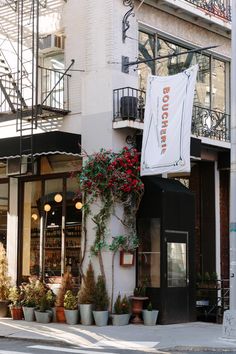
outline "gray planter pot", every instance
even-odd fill
[[[156,323],[159,311],[157,310],[147,311],[149,310],[143,310],[142,313],[144,322],[144,326],[145,325],[153,326],[157,324]]]
[[[52,311],[41,312],[39,311],[35,311],[35,313],[36,321],[40,323],[47,323],[51,322],[52,316]]]
[[[112,314],[112,324],[115,326],[121,326],[128,325],[130,317],[130,314]]]
[[[94,321],[95,319],[95,324],[98,326],[106,326],[108,322],[108,311],[93,311]]]
[[[23,306],[23,312],[25,321],[31,322],[35,321],[35,308],[33,307],[29,307]]]
[[[65,309],[64,312],[65,310],[66,323],[70,325],[74,325],[78,323],[79,315],[79,314],[78,310],[69,310]]]
[[[9,301],[7,300],[1,300],[0,303],[0,317],[6,317],[8,314],[8,309]]]
[[[92,312],[93,308],[93,304],[79,304],[80,316],[82,326],[83,325],[92,325],[93,323],[93,317]]]

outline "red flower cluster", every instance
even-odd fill
[[[106,197],[108,193],[114,195],[112,196],[123,201],[129,197],[130,193],[139,194],[143,192],[143,184],[139,175],[140,168],[139,157],[137,150],[125,147],[118,153],[116,153],[102,149],[100,152],[90,156],[83,167],[80,177],[80,183],[81,191],[85,192],[91,195],[95,198],[99,196]]]

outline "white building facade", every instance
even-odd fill
[[[183,239],[184,225],[172,225],[185,252],[184,274],[185,286],[178,284],[176,292],[191,287],[184,295],[188,299],[184,317],[177,313],[172,319],[167,317],[165,303],[156,301],[155,297],[164,298],[168,291],[168,281],[174,277],[168,265],[168,247],[175,247],[173,239],[165,245],[164,206],[159,207],[160,200],[156,200],[158,212],[155,216],[140,213],[137,219],[141,246],[137,252],[135,264],[129,267],[120,266],[119,254],[115,259],[115,293],[132,294],[134,287],[146,282],[152,302],[163,308],[162,323],[177,322],[194,319],[195,294],[193,290],[196,272],[202,274],[216,272],[219,279],[228,278],[228,238],[230,127],[229,77],[230,69],[230,2],[218,0],[213,7],[210,1],[173,0],[157,1],[102,0],[18,1],[16,8],[13,2],[2,2],[0,10],[2,20],[0,52],[3,66],[1,74],[0,157],[0,213],[1,241],[6,245],[10,272],[13,280],[19,282],[33,274],[42,275],[56,282],[66,270],[70,270],[79,284],[80,280],[79,269],[83,244],[83,219],[75,174],[81,169],[83,150],[89,155],[103,148],[118,151],[124,146],[135,146],[140,149],[143,125],[146,81],[148,73],[164,76],[175,74],[194,64],[199,63],[199,69],[194,102],[191,145],[191,174],[162,176],[174,183],[175,192],[184,194],[191,192],[194,197],[190,239]],[[95,236],[93,221],[88,220],[88,239],[84,269],[91,258],[97,275],[99,273],[98,260],[89,252]],[[111,253],[104,251],[105,269],[108,289],[111,294]],[[111,218],[108,239],[123,232],[116,219]],[[168,185],[159,185],[156,189],[170,192]],[[21,33],[13,24],[14,20],[24,27]],[[147,62],[134,65],[129,64],[140,60]],[[197,52],[190,51],[197,48],[206,48]]]

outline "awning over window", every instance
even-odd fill
[[[59,154],[80,155],[81,151],[81,135],[59,131],[56,131],[39,134],[33,134],[33,155],[35,156],[53,154]],[[5,159],[9,158],[20,157],[20,151],[22,152],[22,156],[26,156],[31,154],[30,149],[30,135],[21,137],[12,137],[8,138],[0,139],[0,159]],[[22,148],[20,150],[20,144],[22,144]]]

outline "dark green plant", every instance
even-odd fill
[[[138,287],[137,287],[134,289],[133,294],[135,297],[145,297],[146,295],[146,287],[144,286],[140,286]]]
[[[133,251],[139,246],[139,240],[137,236],[133,235],[132,239],[131,237],[130,239],[129,235],[119,235],[115,237],[114,237],[111,244],[109,246],[109,250],[113,252],[117,252],[118,250]]]
[[[49,310],[50,306],[48,301],[47,299],[46,292],[41,298],[39,302],[38,310],[41,312],[47,312],[45,311]]]
[[[121,300],[121,296],[120,293],[119,293],[116,300],[114,304],[114,313],[117,314],[122,314]]]
[[[68,290],[65,295],[64,300],[64,308],[68,310],[74,310],[78,309],[78,301],[77,296],[75,296],[71,290]]]
[[[49,305],[50,307],[51,308],[55,306],[56,298],[57,298],[55,293],[50,289],[46,292],[46,297]]]
[[[210,278],[211,282],[212,282],[216,283],[218,279],[218,276],[216,272],[212,272],[210,276]]]
[[[196,275],[196,281],[197,283],[201,283],[202,281],[202,276],[200,272],[197,272]]]
[[[154,310],[153,309],[152,304],[150,301],[147,307],[147,310],[150,311]]]
[[[104,277],[100,275],[101,276],[98,276],[97,282],[95,288],[95,294],[94,301],[95,311],[104,311],[108,310],[109,300],[106,288]]]
[[[126,295],[122,298],[120,294],[121,293],[119,293],[116,300],[114,304],[114,313],[117,314],[128,314],[130,311],[130,305],[129,300],[128,300]]]
[[[95,289],[95,285],[96,285],[93,267],[91,262],[90,261],[86,272],[86,273],[84,277],[82,286],[78,293],[78,302],[81,304],[92,304],[94,303]]]
[[[210,281],[210,276],[209,272],[205,272],[203,277],[203,281],[207,283],[208,282]]]

